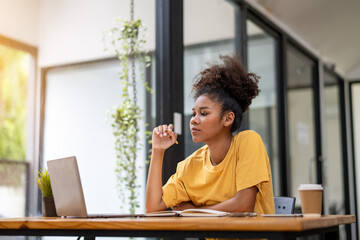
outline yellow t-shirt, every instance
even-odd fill
[[[168,181],[163,187],[163,194],[162,198],[168,208],[183,202],[192,201],[196,206],[211,205],[219,203],[234,197],[238,191],[254,186],[258,188],[254,210],[257,214],[268,213],[275,213],[272,184],[271,170],[268,156],[262,140],[259,134],[251,130],[247,130],[239,133],[233,137],[229,150],[223,161],[216,166],[211,165],[208,146],[206,145],[196,151],[187,158],[178,164],[176,173],[170,177]]]

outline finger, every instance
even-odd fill
[[[162,124],[162,132],[163,136],[166,136],[167,135],[168,127],[165,123],[163,126]]]
[[[168,127],[167,132],[170,136],[174,136],[175,133],[171,130],[170,130]]]
[[[158,135],[161,137],[162,137],[163,133],[163,125],[159,125],[157,128],[157,130],[156,130]]]
[[[158,134],[159,134],[159,130],[158,127],[156,127],[153,129],[153,133]]]
[[[172,143],[174,144],[175,142],[177,145],[177,137],[174,132],[171,132],[170,134]]]
[[[156,131],[159,135],[162,131],[162,125],[158,125],[160,126],[156,127]]]
[[[169,129],[171,131],[173,131],[174,127],[174,125],[173,124],[169,124],[168,130]]]
[[[174,143],[177,144],[178,144],[177,137],[178,135],[174,132],[173,132],[168,129],[167,128],[167,132],[169,135],[170,139],[173,145]]]

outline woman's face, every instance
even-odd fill
[[[192,136],[193,141],[197,143],[202,142],[209,142],[218,137],[225,130],[224,121],[221,116],[221,105],[218,103],[212,100],[206,95],[202,95],[197,98],[194,104],[192,111],[192,116],[190,120],[190,129]]]

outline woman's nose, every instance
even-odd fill
[[[198,121],[199,119],[197,115],[193,116],[190,120],[190,124],[198,124]]]

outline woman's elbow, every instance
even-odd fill
[[[149,213],[154,212],[151,208],[146,206],[145,209],[145,213]]]
[[[166,206],[162,199],[159,203],[156,203],[146,202],[145,207],[145,212],[148,213],[154,212],[157,211],[161,211],[166,209]]]
[[[145,207],[145,211],[146,213],[150,213],[156,211],[153,205],[154,204],[146,203]]]
[[[241,207],[240,212],[253,212],[255,204],[249,204]]]
[[[146,206],[145,208],[145,212],[148,213],[159,211],[158,209],[153,206]]]

